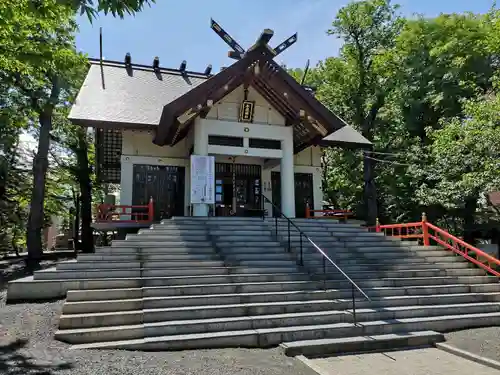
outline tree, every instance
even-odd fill
[[[392,58],[398,68],[395,72],[399,80],[398,100],[406,126],[411,136],[419,137],[424,145],[427,141],[426,127],[438,128],[442,126],[441,118],[452,118],[461,114],[463,109],[463,100],[486,94],[492,87],[492,79],[495,69],[493,64],[494,54],[488,50],[486,41],[491,33],[491,23],[482,15],[467,13],[461,14],[441,15],[433,19],[429,19],[421,17],[407,22],[401,34],[398,36]]]
[[[339,101],[343,102],[341,108],[349,120],[360,129],[364,137],[371,141],[374,140],[377,117],[391,89],[390,77],[387,73],[386,65],[387,61],[384,57],[384,52],[393,48],[396,36],[400,31],[403,25],[403,20],[397,13],[398,6],[391,4],[390,0],[366,0],[352,3],[340,9],[332,25],[332,29],[328,30],[328,35],[336,35],[344,40],[340,58],[334,59],[328,59],[326,63],[320,65],[319,69],[326,71],[329,87],[323,90],[326,101],[330,106]],[[363,159],[363,168],[365,216],[368,223],[374,224],[377,216],[377,201],[374,170],[375,164],[372,156],[368,152]]]
[[[487,95],[467,102],[464,106],[464,116],[456,117],[443,123],[440,130],[427,129],[428,135],[432,142],[429,148],[430,153],[427,174],[431,183],[422,185],[419,191],[419,198],[428,205],[438,205],[450,211],[459,212],[459,217],[463,218],[461,225],[464,231],[464,237],[467,242],[474,242],[475,217],[478,212],[487,210],[486,206],[480,204],[481,198],[491,191],[497,191],[500,187],[500,127],[498,120],[500,113],[500,93]]]
[[[500,63],[500,13],[496,8],[484,15],[467,13],[461,14],[441,15],[435,18],[417,17],[403,20],[396,14],[397,8],[386,1],[360,1],[343,8],[336,17],[332,31],[345,39],[340,56],[326,59],[310,72],[306,83],[318,86],[317,96],[324,104],[363,132],[375,144],[372,154],[333,149],[326,152],[327,166],[324,187],[325,196],[341,207],[361,213],[361,202],[370,200],[366,190],[369,185],[370,167],[367,163],[376,163],[374,180],[377,187],[378,213],[383,222],[417,221],[422,211],[430,212],[431,219],[458,233],[463,227],[462,222],[473,222],[474,210],[452,205],[442,197],[452,198],[444,190],[451,177],[433,172],[436,159],[429,156],[435,152],[432,147],[437,140],[433,132],[448,127],[451,122],[470,118],[470,110],[464,108],[495,95]],[[481,219],[479,208],[475,214],[477,220]],[[479,192],[473,202],[481,201]]]
[[[155,4],[156,0],[97,0],[97,5],[94,5],[94,0],[62,0],[62,3],[67,6],[71,6],[77,10],[79,10],[81,14],[87,14],[90,22],[97,17],[98,12],[104,12],[104,14],[111,13],[114,17],[118,16],[124,19],[125,13],[132,15],[142,10],[147,5]]]
[[[0,68],[4,81],[8,83],[10,93],[20,97],[19,102],[24,104],[23,109],[30,124],[38,130],[38,149],[33,162],[33,185],[27,231],[28,265],[33,266],[37,264],[42,254],[41,232],[44,224],[44,202],[46,190],[46,178],[48,166],[48,154],[50,143],[50,133],[52,129],[52,116],[56,107],[71,102],[75,94],[74,83],[80,81],[86,65],[84,56],[76,52],[74,37],[77,27],[74,18],[74,9],[59,5],[56,0],[49,0],[36,3],[35,12],[30,0],[5,0],[0,5]]]
[[[54,156],[57,160],[57,164],[63,174],[68,173],[72,182],[71,188],[74,193],[74,206],[81,204],[81,242],[76,242],[77,249],[80,249],[85,252],[92,252],[94,247],[93,240],[92,215],[92,179],[93,147],[92,138],[87,129],[80,126],[71,124],[67,119],[69,108],[64,108],[64,110],[59,110],[55,119],[55,128],[52,137],[56,142],[58,148],[54,147],[54,153],[61,155],[66,155],[66,158]],[[76,198],[77,192],[79,192],[81,202],[80,204]]]

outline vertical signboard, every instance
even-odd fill
[[[191,155],[191,204],[215,204],[215,156],[209,156]]]

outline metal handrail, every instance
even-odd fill
[[[368,301],[372,301],[366,293],[343,271],[321,248],[306,234],[289,218],[282,212],[280,208],[275,205],[272,201],[263,194],[260,195],[263,197],[262,205],[266,201],[272,205],[272,207],[276,209],[282,217],[286,219],[288,223],[288,249],[291,253],[290,234],[290,225],[293,225],[298,231],[300,235],[301,246],[300,253],[300,264],[303,265],[302,235],[304,236],[323,257],[323,268],[324,276],[326,277],[325,259],[329,261],[342,275],[351,285],[352,289],[353,315],[355,325],[356,323],[356,313],[354,293],[354,288],[358,290]],[[278,234],[277,217],[275,217],[276,221],[276,235]],[[263,219],[265,219],[265,211],[263,208]]]

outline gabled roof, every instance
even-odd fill
[[[91,59],[88,73],[69,115],[69,119],[74,123],[89,127],[154,128],[159,124],[163,106],[179,97],[207,80],[208,76],[198,73],[188,72],[183,75],[180,71],[168,69],[160,69],[157,73],[149,66],[133,64],[131,69],[127,69],[124,63],[111,61],[103,61],[101,71],[100,60]]]
[[[294,126],[294,143],[296,152],[309,146],[319,144],[324,137],[344,127],[346,123],[325,107],[307,90],[303,87],[280,66],[273,60],[273,56],[268,49],[262,46],[247,53],[243,58],[214,76],[168,104],[164,107],[154,141],[158,145],[174,144],[186,136],[193,121],[198,116],[204,116],[209,110],[211,105],[219,101],[242,84],[251,86],[257,91],[286,119],[287,125]]]
[[[355,149],[371,149],[373,145],[369,140],[364,137],[353,128],[349,125],[345,125],[344,127],[338,130],[324,138],[320,143],[321,146],[330,147],[357,148]]]
[[[209,108],[206,101],[211,101],[215,104],[240,85],[250,85],[271,104],[286,120],[286,125],[294,127],[295,153],[311,145],[369,148],[371,143],[350,127],[341,119],[322,105],[308,90],[303,87],[280,66],[273,60],[273,56],[266,47],[258,47],[247,53],[243,58],[214,76],[193,72],[161,68],[154,70],[152,66],[133,64],[127,67],[123,62],[89,59],[90,67],[88,73],[70,113],[69,118],[73,123],[88,127],[122,129],[156,129],[155,143],[160,145],[175,144],[187,134],[195,117],[207,115]]]

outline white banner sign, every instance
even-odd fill
[[[207,156],[191,155],[191,204],[198,204],[202,203],[207,204],[214,204],[215,202],[215,156]]]

